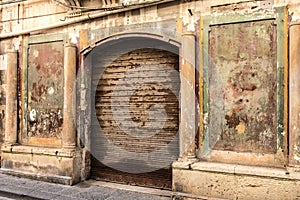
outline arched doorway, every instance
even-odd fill
[[[89,55],[92,69],[92,97],[91,102],[92,106],[91,147],[91,176],[96,179],[144,186],[171,189],[172,173],[171,163],[177,159],[179,154],[179,138],[178,134],[179,124],[179,92],[180,86],[178,46],[161,40],[147,37],[134,37],[115,38],[94,48]]]

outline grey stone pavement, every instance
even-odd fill
[[[44,182],[40,181],[17,177],[0,173],[0,200],[23,199],[35,199],[68,200],[137,200],[170,200],[172,195],[171,191],[168,191],[138,187],[128,186],[117,184],[95,181],[89,181],[83,182],[73,186],[69,186],[63,185]]]

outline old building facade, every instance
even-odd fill
[[[159,0],[123,1],[72,0],[2,0],[0,4],[1,8],[0,61],[0,112],[1,172],[65,184],[73,184],[89,178],[166,189],[187,194],[192,199],[201,196],[235,199],[300,199],[300,130],[299,118],[300,108],[299,93],[300,81],[298,77],[300,66],[300,2],[296,0],[210,0],[188,1]]]

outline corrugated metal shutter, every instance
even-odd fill
[[[94,82],[98,82],[95,94],[95,107],[96,119],[93,120],[92,139],[93,156],[92,161],[92,176],[97,179],[147,186],[165,188],[171,188],[171,162],[177,158],[179,149],[178,140],[179,114],[179,104],[178,97],[179,93],[180,81],[178,70],[178,55],[164,50],[148,48],[131,51],[124,54],[113,61],[104,65],[99,65],[94,74]],[[98,71],[102,72],[100,78]]]

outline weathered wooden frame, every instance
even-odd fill
[[[199,134],[200,147],[197,156],[209,161],[225,162],[239,164],[257,164],[265,166],[284,166],[287,162],[287,154],[288,144],[287,142],[288,134],[288,61],[287,46],[288,42],[287,19],[287,7],[279,7],[271,11],[266,10],[243,14],[238,13],[213,16],[203,16],[200,21],[200,78],[199,76],[200,89],[199,93],[200,97],[200,115],[199,121],[200,125],[200,136]],[[277,105],[276,109],[277,133],[277,154],[267,154],[247,153],[224,151],[218,151],[209,148],[209,133],[208,125],[209,101],[209,76],[208,72],[209,68],[209,55],[205,52],[209,52],[209,38],[210,26],[254,21],[267,20],[272,19],[276,21],[277,41],[277,67],[276,75],[277,77]],[[209,152],[203,152],[204,147],[210,149]]]
[[[44,138],[30,139],[27,134],[28,134],[27,126],[28,126],[27,118],[28,96],[28,49],[30,45],[44,43],[61,41],[65,46],[67,39],[66,34],[60,33],[58,34],[51,34],[40,36],[32,36],[34,37],[25,38],[23,43],[22,62],[22,70],[20,75],[22,83],[20,87],[21,91],[21,103],[22,103],[20,112],[21,112],[20,130],[18,136],[18,142],[25,145],[34,145],[43,146],[56,147],[60,147],[62,143],[62,140],[57,138]]]

